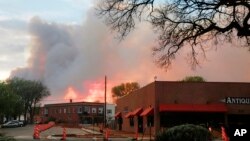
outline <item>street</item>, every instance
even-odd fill
[[[0,133],[4,133],[6,136],[10,136],[14,137],[17,141],[23,141],[32,140],[36,140],[34,139],[33,139],[34,125],[28,125],[24,127],[10,128],[0,128]],[[103,137],[100,135],[95,135],[79,128],[66,128],[67,135],[75,135],[82,136],[81,138],[77,137],[68,137],[65,139],[70,140],[75,140],[94,141],[99,141],[103,140]],[[58,126],[56,126],[40,133],[40,140],[60,140],[61,138],[62,137],[57,135],[62,135],[63,131],[63,128]],[[115,141],[127,141],[132,140],[129,138],[114,138],[108,140]],[[84,137],[84,135],[89,135],[88,137]]]

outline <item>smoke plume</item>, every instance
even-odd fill
[[[61,102],[70,99],[74,101],[98,101],[103,102],[104,88],[104,76],[106,75],[108,79],[107,83],[108,101],[112,103],[111,90],[112,87],[121,83],[137,81],[142,86],[154,81],[157,75],[157,80],[179,80],[189,75],[200,75],[209,81],[250,81],[249,73],[250,55],[243,49],[233,48],[229,48],[218,49],[218,52],[210,51],[207,55],[208,61],[202,64],[202,68],[198,68],[196,71],[192,71],[186,62],[184,55],[178,55],[171,69],[167,72],[159,68],[154,64],[151,52],[152,46],[156,45],[155,39],[155,35],[149,25],[145,23],[138,26],[136,30],[131,33],[124,41],[120,42],[114,38],[113,33],[103,24],[101,20],[97,19],[92,8],[89,12],[86,20],[80,25],[70,25],[54,23],[49,23],[37,17],[31,19],[29,27],[32,38],[30,42],[30,55],[25,68],[18,68],[12,71],[11,77],[17,76],[22,78],[34,80],[39,79],[47,85],[51,92],[52,96],[47,99],[44,103],[52,103]],[[232,57],[232,53],[236,56],[239,58]],[[231,64],[232,60],[234,64]]]

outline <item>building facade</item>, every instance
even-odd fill
[[[104,103],[88,102],[72,102],[72,101],[68,103],[46,104],[43,108],[41,108],[40,112],[41,122],[45,122],[49,120],[54,120],[59,123],[81,124],[94,124],[103,123],[104,119]],[[114,113],[115,113],[114,108],[115,104],[108,104],[106,113],[107,112],[111,113],[106,116],[113,116],[112,118],[114,118]]]
[[[240,124],[250,125],[250,103],[250,83],[213,82],[180,82],[156,81],[123,97],[118,99],[117,102],[116,114],[115,116],[118,124],[118,128],[121,130],[134,132],[135,131],[143,132],[155,134],[162,128],[166,128],[185,123],[190,123],[208,126],[214,126]]]

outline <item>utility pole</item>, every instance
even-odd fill
[[[104,127],[106,127],[106,103],[107,105],[106,98],[106,90],[107,86],[106,88],[107,82],[107,78],[105,74],[105,85],[104,98]]]

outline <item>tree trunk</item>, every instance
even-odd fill
[[[30,121],[28,122],[33,123],[33,116],[34,118],[33,107],[31,105],[29,108],[30,120]]]
[[[27,124],[27,112],[25,110],[24,115],[24,120]]]

